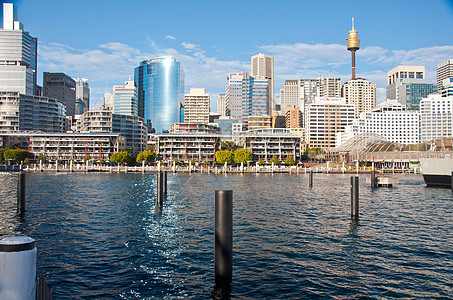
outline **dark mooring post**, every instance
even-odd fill
[[[25,211],[25,192],[26,184],[25,173],[21,172],[19,172],[18,177],[17,196],[17,213],[19,214],[23,214]]]
[[[163,174],[163,195],[167,195],[167,171],[164,171]]]
[[[310,170],[309,175],[309,187],[312,188],[313,186],[313,170]]]
[[[375,171],[376,170],[372,169],[371,174],[371,188],[373,191],[376,187],[376,180]]]
[[[357,176],[351,176],[351,218],[356,219],[359,217],[359,177]]]
[[[232,277],[232,263],[233,241],[233,190],[215,190],[215,251],[214,255],[215,271],[215,278],[216,282],[230,282]]]
[[[157,173],[157,205],[162,206],[163,204],[163,173],[164,172],[160,171],[158,172]]]

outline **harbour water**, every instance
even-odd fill
[[[161,210],[156,207],[156,174],[107,174],[27,173],[27,211],[23,219],[16,216],[16,174],[0,173],[0,238],[13,235],[27,235],[36,239],[39,275],[46,278],[56,299],[205,299],[218,295],[214,285],[214,190],[232,188],[234,197],[233,278],[229,293],[232,299],[303,299],[307,298],[358,299],[420,298],[435,299],[453,298],[453,195],[449,189],[426,188],[421,175],[400,175],[397,188],[379,188],[372,192],[364,177],[360,176],[360,219],[353,222],[350,217],[350,175],[315,174],[313,189],[308,187],[308,174],[242,174],[226,175],[202,174],[168,175],[168,195]]]

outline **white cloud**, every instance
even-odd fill
[[[173,36],[171,35],[167,35],[163,38],[168,39],[176,40],[177,39]]]
[[[186,42],[182,42],[178,48],[162,48],[155,44],[146,52],[120,42],[110,42],[91,49],[76,49],[63,44],[49,43],[39,43],[39,71],[47,71],[64,72],[73,77],[85,77],[89,79],[91,89],[94,98],[100,98],[106,89],[111,89],[112,85],[123,83],[129,76],[133,76],[134,68],[138,66],[141,61],[158,56],[171,55],[180,61],[185,72],[185,87],[187,92],[190,87],[205,87],[212,95],[224,91],[227,75],[234,72],[251,70],[249,56],[243,61],[236,59],[230,60],[220,59],[207,53],[200,45]],[[346,45],[332,44],[277,44],[260,46],[257,50],[274,56],[275,78],[275,94],[282,87],[286,79],[315,78],[320,76],[329,77],[340,77],[343,82],[350,78],[350,54],[346,49]],[[431,47],[415,49],[407,51],[386,49],[378,46],[362,48],[357,53],[357,75],[368,79],[373,83],[377,83],[377,100],[381,103],[385,98],[386,76],[387,71],[400,64],[417,65],[425,65],[428,82],[435,82],[436,64],[453,57],[453,46]]]

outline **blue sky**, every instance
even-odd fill
[[[63,72],[73,77],[84,77],[89,79],[92,103],[96,106],[103,104],[103,92],[133,77],[133,69],[143,60],[162,55],[173,55],[181,62],[185,72],[185,87],[187,92],[190,87],[205,87],[211,95],[211,109],[215,111],[217,94],[224,92],[227,74],[238,71],[250,71],[250,56],[261,52],[274,55],[275,81],[275,93],[279,91],[286,79],[315,78],[322,75],[326,77],[341,77],[343,82],[350,78],[350,55],[345,45],[353,16],[362,47],[356,54],[357,75],[377,84],[377,102],[385,101],[386,72],[399,64],[425,65],[428,82],[435,83],[437,63],[453,57],[453,0],[373,1],[270,1],[266,0],[258,1],[154,1],[80,0],[76,1],[56,0],[21,0],[12,2],[17,6],[19,19],[30,34],[38,38],[38,62],[39,82],[42,82],[42,71]]]

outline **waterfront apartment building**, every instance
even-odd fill
[[[375,133],[381,135],[387,142],[402,144],[416,144],[420,142],[420,111],[407,111],[405,106],[396,100],[388,100],[378,105],[373,109],[367,112],[361,114],[360,118],[354,120],[352,124],[347,126],[340,136],[337,133],[337,139],[336,146],[338,147],[354,136],[364,133]]]
[[[268,85],[268,93],[267,110],[266,114],[271,115],[274,109],[275,109],[274,104],[274,61],[273,56],[265,54],[260,53],[251,57],[251,76],[264,78],[269,80]]]
[[[68,123],[66,117],[66,106],[60,101],[51,98],[38,96],[21,94],[16,91],[0,91],[0,132],[32,131],[53,132],[65,132],[68,127]]]
[[[405,105],[407,110],[420,110],[420,100],[427,97],[430,94],[437,93],[437,88],[435,84],[427,83],[425,77],[425,66],[412,66],[400,65],[387,72],[388,82],[386,93],[388,99],[398,100],[401,104]]]
[[[196,123],[175,123],[171,125],[170,129],[170,133],[206,133],[219,134],[221,133],[221,129],[217,126],[210,125],[206,124]]]
[[[190,93],[184,95],[184,123],[194,123],[207,124],[209,123],[210,103],[210,96],[206,92],[206,88],[190,88]]]
[[[103,133],[118,133],[125,137],[126,148],[132,149],[135,152],[139,152],[145,150],[147,145],[147,133],[148,129],[144,123],[142,118],[136,116],[113,113],[111,109],[105,107],[101,107],[98,109],[91,110],[85,113],[77,120],[76,127],[76,132]]]
[[[75,114],[76,87],[76,81],[67,75],[63,73],[51,72],[43,72],[43,96],[56,99],[62,102],[66,105],[66,112],[67,116],[71,116],[73,118]]]
[[[357,78],[348,80],[342,87],[342,97],[346,99],[346,104],[350,104],[354,105],[355,109],[356,117],[359,117],[360,113],[370,110],[376,106],[376,84],[371,84],[368,80],[361,78]]]
[[[296,161],[300,161],[300,137],[291,133],[289,129],[283,129],[269,128],[267,129],[260,129],[245,131],[238,135],[238,145],[251,151],[253,156],[253,161],[257,161],[261,159],[268,162],[276,155],[280,161],[284,161],[285,158],[291,155]]]
[[[308,148],[317,147],[327,150],[335,149],[336,137],[336,133],[344,130],[346,126],[352,124],[355,117],[355,104],[348,104],[344,98],[327,98],[317,97],[314,102],[309,105],[307,109],[307,119],[305,120],[306,136]]]
[[[224,117],[229,116],[228,104],[226,101],[226,97],[225,93],[220,93],[219,95],[218,93],[217,108],[217,112],[219,115]]]
[[[286,127],[287,128],[302,128],[302,114],[299,108],[295,108],[288,110],[285,115]]]
[[[438,94],[433,94],[421,100],[420,104],[421,124],[421,141],[423,142],[446,137],[452,136],[453,112],[452,105],[453,107],[453,97],[442,97]]]
[[[78,115],[82,114],[90,109],[90,91],[88,81],[88,79],[84,78],[75,78],[74,80],[76,84],[76,95],[75,110],[75,114]]]
[[[134,116],[138,116],[138,108],[137,89],[134,82],[130,80],[125,82],[125,85],[119,85],[113,86],[113,93],[105,92],[104,95],[104,100],[105,106],[109,108],[113,113],[118,114]]]
[[[449,78],[453,78],[453,59],[449,59],[437,65],[437,86],[438,92],[440,95],[442,88],[442,81],[445,79]]]
[[[11,3],[3,3],[3,28],[0,29],[0,90],[5,91],[18,92],[21,94],[34,95],[38,95],[37,84],[37,38],[33,37],[27,32],[25,32],[22,24],[17,19],[17,11],[15,6]]]
[[[134,71],[134,79],[138,92],[138,113],[139,117],[143,118],[149,128],[152,122],[152,128],[157,132],[168,132],[172,123],[180,123],[184,121],[183,112],[184,76],[184,72],[180,63],[173,56],[164,56],[142,61]]]
[[[235,119],[237,119],[242,123],[247,124],[248,116],[251,115],[267,115],[268,109],[269,80],[264,77],[256,76],[250,76],[248,72],[240,72],[228,75],[226,89],[226,100],[229,105],[230,116]]]
[[[28,139],[30,152],[36,157],[42,153],[46,158],[54,161],[57,160],[68,161],[72,160],[78,162],[84,163],[85,156],[91,157],[91,159],[108,161],[113,153],[124,151],[126,150],[125,143],[125,139],[120,133],[18,133]]]
[[[215,152],[220,150],[220,144],[221,140],[220,135],[211,133],[195,133],[180,133],[158,134],[152,134],[149,139],[155,144],[157,157],[161,160],[170,162],[175,159],[182,162],[182,161],[187,162],[192,159],[200,163],[206,160],[210,162],[215,161]]]

